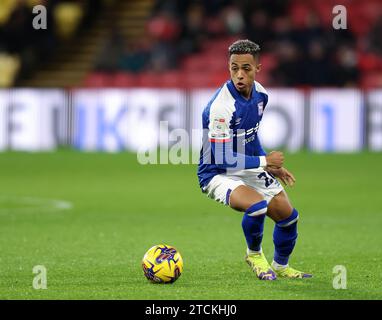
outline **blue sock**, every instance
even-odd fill
[[[297,227],[298,213],[296,209],[293,209],[292,213],[287,219],[277,222],[274,229],[273,238],[275,249],[274,257],[274,261],[282,265],[287,265],[288,263],[289,257],[293,250],[296,242],[297,236]]]
[[[243,230],[246,240],[248,248],[253,251],[260,251],[263,234],[263,230],[264,224],[265,214],[267,210],[267,202],[264,200],[256,203],[246,210],[242,220],[242,226]]]

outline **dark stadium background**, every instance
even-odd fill
[[[250,1],[216,0],[207,1],[133,0],[24,1],[8,0],[1,3],[0,14],[0,299],[381,299],[381,219],[382,81],[382,1],[345,0],[340,3],[330,0],[262,0]],[[195,161],[200,145],[201,112],[213,92],[228,79],[227,48],[233,41],[245,38],[260,43],[262,69],[256,79],[268,90],[270,99],[260,132],[261,140],[268,151],[280,149],[286,152],[286,167],[295,174],[298,184],[287,192],[301,213],[300,236],[292,261],[295,266],[313,273],[316,277],[306,282],[280,281],[271,284],[257,281],[244,262],[245,245],[240,228],[240,215],[206,198],[198,189]],[[167,243],[180,249],[185,263],[184,274],[171,286],[153,286],[144,278],[140,263],[146,249],[158,243]],[[179,142],[181,146],[191,145],[194,157],[183,157],[183,163],[157,164],[140,165],[137,152],[162,150],[178,143],[167,134],[177,134],[176,128],[188,133],[188,138]],[[47,289],[35,289],[33,267],[43,265],[47,271]],[[42,4],[47,11],[47,28],[35,30],[32,24],[38,13],[32,10]],[[340,4],[346,8],[346,29],[335,29],[333,8]],[[347,269],[347,289],[335,289],[335,268],[339,264]],[[272,256],[271,221],[267,221],[264,248],[268,259]]]

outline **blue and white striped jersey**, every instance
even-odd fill
[[[231,169],[235,170],[257,168],[263,165],[261,161],[260,156],[266,155],[259,141],[257,134],[264,110],[268,100],[268,94],[261,84],[255,81],[253,87],[251,98],[247,100],[238,92],[231,80],[228,80],[223,86],[219,88],[205,108],[202,115],[203,129],[203,146],[200,155],[200,159],[198,169],[198,176],[200,187],[205,187],[215,175],[225,173]]]

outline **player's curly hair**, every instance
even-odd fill
[[[247,39],[243,40],[238,40],[231,44],[228,49],[229,55],[230,56],[233,54],[252,54],[256,60],[259,58],[260,46],[257,44]]]

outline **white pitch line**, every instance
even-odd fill
[[[36,197],[26,196],[18,196],[0,195],[0,214],[6,214],[29,213],[54,212],[69,210],[73,208],[73,204],[67,201],[59,199],[49,199]]]

